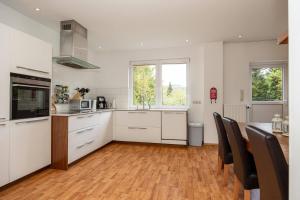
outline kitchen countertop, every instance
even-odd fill
[[[51,113],[51,116],[67,116],[65,117],[72,116],[83,115],[90,114],[106,112],[119,111],[134,111],[138,112],[153,111],[163,111],[186,112],[189,110],[187,109],[176,109],[162,108],[146,109],[129,109],[123,108],[125,109],[101,109],[93,110],[75,111],[71,111],[55,112]]]

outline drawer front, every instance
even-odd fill
[[[96,125],[100,123],[100,113],[96,113],[98,114],[88,114],[84,115],[74,116],[69,117],[69,123],[68,127],[69,132],[77,130],[87,128],[85,127],[90,127]]]
[[[149,111],[117,111],[116,114],[116,125],[124,126],[128,126],[130,127],[134,126],[139,127],[161,127],[161,112]]]
[[[76,130],[78,131],[69,132],[68,151],[68,163],[71,163],[76,160],[84,156],[93,151],[97,148],[97,133],[100,127],[96,126],[92,126],[94,127],[89,127],[84,129]]]
[[[132,127],[126,126],[117,126],[115,132],[115,140],[122,141],[142,142],[153,143],[161,143],[161,128],[148,127],[144,127],[130,126]]]

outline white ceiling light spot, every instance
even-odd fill
[[[187,39],[184,41],[187,43],[189,43],[189,40]]]
[[[40,11],[40,8],[37,7],[36,9],[35,7],[35,11],[38,11],[36,12]]]
[[[144,43],[142,42],[139,44],[142,46],[144,46]]]
[[[239,39],[243,38],[243,35],[239,34],[238,37]]]
[[[98,49],[102,49],[102,46],[100,45],[99,44]]]

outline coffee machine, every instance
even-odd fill
[[[107,109],[108,107],[107,103],[104,96],[98,96],[97,99],[97,109]]]

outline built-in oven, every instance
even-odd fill
[[[51,79],[37,77],[26,75],[12,73],[10,74],[11,82],[11,108],[10,117],[12,120],[29,118],[49,116],[50,112],[50,97]]]

